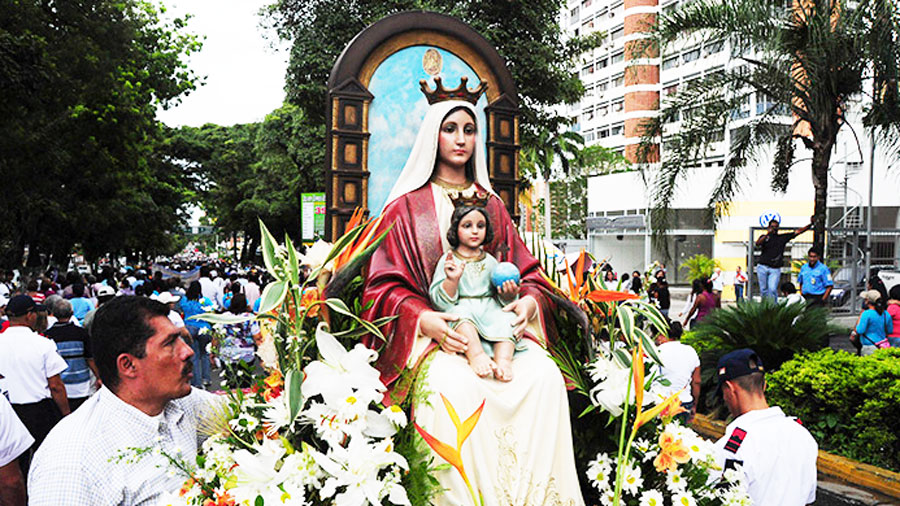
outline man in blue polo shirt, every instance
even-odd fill
[[[818,306],[825,306],[827,302],[834,284],[831,275],[830,271],[824,263],[820,261],[822,255],[820,249],[814,246],[808,251],[808,263],[802,266],[798,279],[802,294],[809,305]]]

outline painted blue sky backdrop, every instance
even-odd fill
[[[368,169],[370,173],[368,188],[368,202],[371,215],[376,216],[380,214],[387,198],[411,151],[428,106],[426,99],[420,90],[419,80],[427,78],[433,89],[433,80],[424,70],[422,64],[424,53],[433,46],[413,46],[397,52],[390,56],[376,69],[369,84],[369,91],[375,96],[369,108],[368,128],[371,133],[368,149]],[[461,76],[468,76],[468,87],[473,88],[481,82],[474,70],[453,53],[435,47],[442,57],[443,67],[439,74],[445,87],[454,88],[458,86]],[[483,95],[477,105],[480,127],[482,133],[486,127],[484,108],[488,101]]]

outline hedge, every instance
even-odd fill
[[[770,405],[779,405],[787,414],[799,417],[818,442],[820,449],[866,463],[900,472],[900,349],[891,348],[877,351],[873,356],[861,357],[845,352],[828,349],[802,354],[783,364],[779,370],[767,375],[767,395]]]

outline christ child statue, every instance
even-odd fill
[[[471,344],[466,349],[465,354],[472,369],[481,377],[493,376],[500,381],[510,381],[512,377],[512,360],[515,350],[524,348],[513,332],[516,315],[502,307],[516,300],[520,286],[514,281],[508,280],[498,287],[493,286],[491,279],[498,262],[493,256],[484,251],[482,245],[492,241],[493,233],[486,209],[482,206],[465,204],[455,207],[447,235],[451,250],[438,261],[429,292],[436,309],[459,317],[450,327],[464,335]]]

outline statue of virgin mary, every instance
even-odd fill
[[[362,301],[373,304],[362,315],[371,321],[386,316],[398,316],[382,330],[389,341],[366,343],[381,350],[377,364],[383,383],[402,391],[409,385],[392,385],[405,369],[419,370],[416,388],[426,396],[414,406],[414,420],[431,435],[455,447],[457,431],[440,396],[446,398],[461,418],[466,418],[484,402],[484,409],[474,430],[462,446],[462,460],[471,486],[483,495],[486,506],[583,505],[574,459],[567,395],[563,376],[545,349],[554,334],[552,311],[556,309],[546,292],[549,288],[540,274],[538,260],[526,249],[501,199],[492,190],[486,164],[482,125],[478,125],[474,104],[456,97],[434,102],[429,107],[411,153],[388,198],[381,227],[393,227],[368,264]],[[512,382],[477,377],[460,351],[463,345],[447,323],[449,316],[433,310],[427,290],[439,258],[449,247],[446,236],[454,206],[449,196],[476,191],[489,194],[488,211],[494,230],[494,240],[484,248],[499,259],[512,262],[521,270],[520,298],[507,309],[516,313],[528,349],[514,356]],[[435,504],[459,506],[473,502],[462,476],[452,467],[436,476],[445,490]]]

